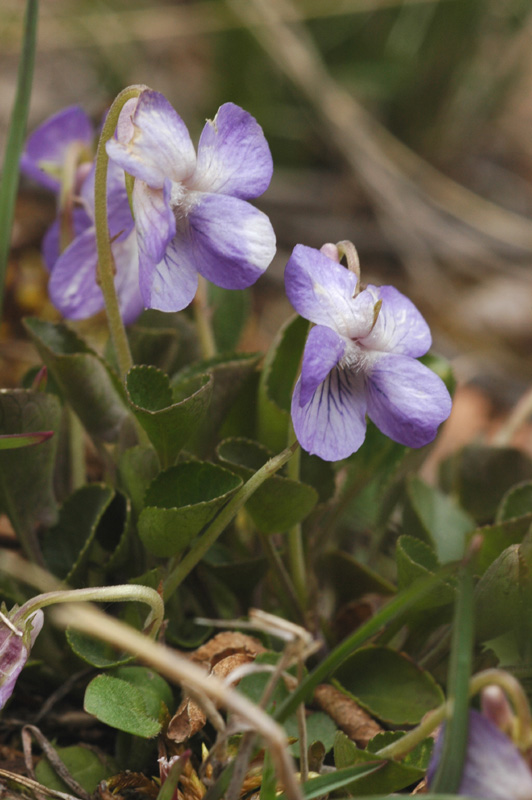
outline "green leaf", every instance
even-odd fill
[[[193,452],[205,452],[212,449],[218,439],[218,432],[226,417],[255,371],[257,365],[261,358],[260,354],[236,353],[230,354],[221,354],[213,358],[199,362],[183,370],[175,375],[171,381],[172,386],[179,386],[182,382],[200,374],[212,374],[213,382],[212,398],[208,415],[204,420],[200,430],[193,438]]]
[[[409,503],[406,509],[403,524],[406,531],[411,535],[417,535],[433,544],[441,565],[450,561],[457,561],[463,557],[467,534],[475,528],[475,521],[457,506],[452,499],[435,488],[428,485],[413,475],[407,482],[407,495]]]
[[[233,350],[237,345],[249,312],[250,302],[249,292],[244,290],[238,291],[224,289],[208,282],[208,291],[209,312],[211,316],[211,323],[218,351],[225,352]]]
[[[246,503],[246,508],[258,529],[267,534],[288,530],[307,516],[316,504],[319,496],[314,488],[294,480],[275,475],[263,483]],[[226,439],[219,445],[216,452],[221,461],[246,480],[265,464],[273,454],[260,444],[242,438]]]
[[[60,510],[59,519],[56,525],[46,531],[42,544],[42,550],[46,565],[55,576],[70,583],[75,584],[77,578],[87,562],[91,546],[95,539],[97,529],[115,494],[114,489],[102,484],[92,484],[80,488],[69,497]]]
[[[296,315],[286,322],[281,328],[266,356],[259,386],[258,409],[258,425],[259,439],[276,453],[287,445],[290,417],[290,408],[291,398],[310,323]]]
[[[335,682],[373,715],[386,722],[394,725],[417,724],[425,714],[443,702],[443,693],[430,674],[394,650],[386,647],[369,646],[359,650],[349,657],[335,673]]]
[[[162,703],[168,709],[172,709],[174,700],[172,690],[167,681],[154,671],[145,667],[139,666],[123,666],[115,669],[112,673],[113,677],[125,681],[141,690],[146,706],[146,711],[156,719],[160,715]]]
[[[44,431],[28,434],[12,434],[0,435],[0,450],[9,450],[38,445],[48,440],[53,435],[54,431]]]
[[[481,577],[475,589],[475,603],[476,617],[475,632],[477,641],[483,642],[497,637],[510,631],[515,631],[518,638],[523,624],[529,616],[532,582],[529,570],[521,553],[521,546],[513,544],[501,553]],[[530,632],[527,630],[528,635],[523,637],[526,641]]]
[[[73,778],[78,782],[87,793],[92,794],[101,782],[116,773],[116,767],[106,759],[105,764],[94,751],[82,746],[70,746],[61,748],[56,748],[56,752]],[[52,766],[44,756],[37,764],[35,768],[35,776],[38,782],[50,789],[64,793],[71,794],[72,790],[57,774]]]
[[[525,481],[513,487],[504,495],[498,508],[495,520],[497,522],[503,522],[532,514],[532,481]]]
[[[307,743],[309,748],[319,741],[324,747],[325,753],[329,752],[333,746],[337,728],[334,722],[328,715],[321,712],[318,712],[307,715],[305,721],[307,729]],[[299,731],[297,720],[293,717],[286,721],[284,727],[288,737],[298,739],[299,735]],[[294,757],[299,758],[300,754],[299,740],[290,745],[290,751]]]
[[[126,387],[131,408],[150,439],[158,454],[162,465],[166,467],[174,463],[178,454],[198,426],[206,412],[211,399],[213,384],[212,377],[205,375],[196,375],[172,390],[168,376],[153,366],[135,366],[126,375]]]
[[[96,676],[88,685],[85,693],[84,710],[111,727],[144,738],[152,738],[158,734],[162,726],[160,719],[161,711],[161,703],[165,703],[159,690],[161,678],[151,671],[141,667],[122,667],[117,669],[115,675],[104,674]],[[144,677],[140,679],[136,676],[124,672],[124,670],[143,670]]]
[[[90,636],[68,627],[65,634],[69,645],[74,653],[85,662],[99,669],[105,669],[128,663],[134,658],[129,654],[120,655],[115,647],[95,637]]]
[[[356,784],[348,787],[349,793],[356,797],[366,794],[373,794],[379,792],[385,792],[389,793],[400,790],[420,780],[424,775],[424,770],[402,762],[386,761],[380,770],[375,773],[360,779]],[[338,732],[334,742],[334,761],[337,769],[344,769],[359,764],[371,763],[377,757],[374,752],[359,749],[344,733]]]
[[[441,467],[441,481],[444,490],[457,498],[459,505],[475,518],[482,525],[492,520],[503,497],[512,487],[521,482],[532,479],[532,461],[519,450],[511,448],[486,447],[475,445],[467,447],[447,460]]]
[[[135,515],[138,516],[144,506],[144,499],[147,488],[159,472],[158,458],[155,452],[151,447],[138,445],[127,449],[121,454],[118,465],[119,483],[130,498]]]
[[[420,540],[410,536],[404,535],[399,537],[396,549],[396,555],[398,579],[398,585],[401,590],[411,586],[417,579],[435,574],[440,567],[434,551],[426,544]],[[417,611],[446,605],[453,602],[455,594],[453,586],[446,581],[442,580],[434,584],[434,588],[423,597],[416,606]]]
[[[519,544],[530,528],[532,521],[532,513],[521,517],[514,518],[477,529],[475,533],[479,534],[480,548],[475,557],[475,569],[478,574],[482,574],[501,554],[506,548],[513,544]]]
[[[419,743],[401,759],[401,763],[416,768],[425,772],[429,765],[434,748],[434,740],[431,738],[426,738]],[[368,742],[367,749],[370,753],[378,754],[381,749],[402,738],[405,732],[399,731],[381,731]]]
[[[41,357],[58,385],[63,396],[73,408],[90,435],[110,442],[116,440],[122,426],[129,415],[123,389],[118,378],[101,358],[79,337],[63,323],[56,324],[32,318],[26,318],[25,325]]]
[[[140,515],[138,523],[139,535],[147,550],[154,555],[165,557],[178,555],[183,552],[193,539],[226,503],[233,493],[237,491],[242,484],[242,479],[223,468],[206,462],[184,462],[168,469],[158,475],[150,485],[146,494],[145,507]]]
[[[202,561],[202,568],[211,574],[232,590],[241,602],[243,608],[249,608],[252,604],[252,598],[260,582],[268,572],[270,562],[263,556],[241,558],[230,549],[217,542],[210,549]]]
[[[38,525],[46,526],[54,523],[57,516],[57,506],[54,494],[53,476],[58,440],[56,435],[34,448],[18,448],[14,450],[0,450],[0,510],[7,514],[27,554],[33,556],[32,542],[35,530]],[[40,433],[44,430],[59,430],[61,411],[58,397],[38,391],[7,389],[0,391],[0,434],[4,435]]]

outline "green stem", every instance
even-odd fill
[[[299,523],[292,527],[288,534],[288,557],[291,577],[298,601],[303,610],[306,610],[308,606],[308,586],[306,573],[305,558],[302,535],[302,525]],[[300,456],[301,452],[299,449],[287,467],[287,476],[295,481],[299,481],[300,477]],[[295,442],[295,435],[292,424],[290,424],[289,442]]]
[[[165,601],[169,599],[192,570],[199,562],[251,496],[259,487],[266,480],[274,474],[293,456],[298,446],[296,441],[293,445],[272,458],[251,477],[239,490],[210,524],[192,547],[187,555],[176,566],[171,568],[164,584],[163,594]]]
[[[124,325],[121,316],[114,280],[116,270],[112,253],[107,214],[107,175],[109,158],[106,149],[106,144],[114,134],[121,110],[127,101],[140,95],[147,88],[140,85],[125,88],[116,98],[109,111],[102,130],[97,148],[95,174],[95,219],[98,260],[98,279],[104,299],[109,328],[118,363],[121,376],[124,377],[133,364],[132,358]]]
[[[10,123],[4,158],[2,180],[0,187],[0,317],[3,303],[3,298],[17,191],[19,179],[19,162],[24,143],[34,69],[38,15],[38,0],[28,0],[26,7],[22,51],[19,65],[16,95]]]
[[[83,602],[118,602],[122,601],[143,602],[151,607],[151,612],[145,624],[145,629],[149,627],[151,636],[155,638],[162,624],[164,616],[164,604],[160,595],[154,590],[149,587],[135,584],[68,590],[58,590],[39,595],[26,602],[18,611],[15,616],[17,620],[27,618],[37,610],[52,605],[60,603]]]
[[[211,312],[208,301],[208,285],[206,279],[199,275],[198,278],[198,288],[193,301],[193,311],[202,354],[204,359],[215,357],[217,350],[211,323]]]
[[[279,585],[278,599],[288,616],[295,617],[299,624],[305,625],[305,614],[303,609],[300,604],[290,577],[280,556],[272,542],[270,535],[259,532],[263,549],[270,564],[270,567]]]

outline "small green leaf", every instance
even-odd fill
[[[126,493],[130,497],[135,515],[138,516],[144,506],[144,498],[148,486],[157,475],[160,468],[157,456],[154,450],[148,446],[135,446],[126,450],[122,453],[118,464],[119,480]]]
[[[36,526],[53,524],[58,516],[53,484],[55,460],[59,437],[53,436],[35,448],[0,449],[0,508],[9,518],[28,555],[33,556],[31,544]],[[5,436],[34,434],[40,436],[43,430],[59,430],[61,415],[60,403],[56,396],[38,391],[7,389],[0,391],[0,434]]]
[[[259,386],[258,413],[258,428],[260,441],[276,452],[285,447],[288,439],[291,397],[310,324],[302,318],[296,315],[287,321],[281,328],[266,356]]]
[[[324,747],[326,753],[332,749],[337,731],[337,727],[333,721],[328,715],[321,712],[317,712],[307,715],[305,720],[307,731],[307,743],[309,748],[315,743],[320,742]],[[299,735],[299,730],[296,718],[292,717],[285,723],[284,727],[288,737],[298,739]],[[290,751],[294,757],[299,758],[300,754],[300,750],[299,741],[295,741],[290,747]]]
[[[94,751],[82,746],[71,746],[62,748],[56,748],[56,753],[62,761],[70,774],[87,793],[92,794],[101,782],[116,773],[116,767],[107,760],[103,762]],[[72,790],[57,774],[47,759],[43,757],[37,764],[35,768],[35,776],[38,782],[50,789],[64,793],[71,794]]]
[[[32,318],[26,318],[25,325],[41,357],[58,385],[63,396],[70,404],[87,430],[91,435],[106,441],[115,441],[125,420],[129,415],[125,399],[124,391],[118,378],[101,358],[79,337],[63,323],[56,324]]]
[[[532,514],[532,481],[525,481],[513,487],[506,493],[502,499],[495,518],[495,522],[503,522]]]
[[[101,674],[95,677],[88,685],[85,693],[84,706],[85,711],[111,727],[144,738],[151,738],[157,735],[161,729],[162,725],[159,719],[160,705],[154,715],[152,698],[146,696],[145,690],[124,679],[105,674]],[[147,706],[152,706],[151,712]]]
[[[126,387],[131,408],[150,439],[158,454],[164,468],[173,464],[179,452],[194,432],[205,414],[210,403],[213,386],[213,378],[206,375],[194,376],[172,390],[168,376],[153,366],[135,366],[126,375]]]
[[[46,441],[53,436],[54,431],[44,431],[27,434],[10,434],[0,435],[0,450],[10,450],[37,445]]]
[[[398,540],[396,550],[396,556],[399,588],[403,589],[412,585],[414,581],[420,578],[435,574],[439,568],[438,560],[433,550],[426,544],[420,540],[403,534]],[[430,608],[434,608],[452,603],[455,595],[455,591],[452,585],[446,581],[442,580],[435,585],[433,589],[424,596],[416,606],[417,611]]]
[[[69,497],[61,508],[57,524],[46,531],[42,544],[42,551],[47,566],[54,575],[73,584],[88,560],[91,546],[96,536],[97,528],[101,521],[115,494],[113,489],[103,484],[92,484],[80,488]]]
[[[314,488],[290,479],[275,475],[263,483],[246,503],[246,508],[258,529],[267,534],[288,530],[307,516],[316,504],[319,496]],[[273,454],[260,444],[241,438],[224,440],[217,448],[217,454],[222,463],[226,464],[235,472],[247,480],[252,474],[263,466]]]
[[[532,513],[480,528],[474,533],[479,534],[480,547],[475,559],[475,569],[477,573],[482,574],[501,554],[506,548],[513,544],[519,544],[527,533],[532,523]]]
[[[372,795],[378,792],[385,792],[389,793],[398,791],[420,780],[424,775],[424,770],[403,762],[386,761],[378,772],[360,779],[355,785],[347,787],[352,796],[359,797],[365,795]],[[344,733],[338,732],[334,742],[334,761],[337,769],[344,769],[357,764],[371,763],[377,757],[373,751],[359,749]]]
[[[316,567],[320,576],[332,587],[339,602],[344,603],[357,599],[368,593],[376,593],[384,595],[390,595],[395,594],[396,590],[395,586],[377,573],[348,554],[342,551],[336,550],[324,553]]]
[[[430,674],[394,650],[386,647],[369,646],[359,650],[347,659],[335,673],[336,683],[374,716],[392,725],[417,724],[425,714],[443,702],[443,693]]]
[[[513,544],[501,553],[482,575],[475,589],[475,603],[476,615],[475,634],[478,641],[483,642],[513,630],[517,636],[529,615],[532,581],[519,545]]]
[[[121,655],[117,652],[116,648],[100,639],[82,633],[71,628],[67,628],[66,633],[66,637],[69,645],[74,653],[85,662],[99,669],[105,669],[128,663],[134,658],[129,654]]]
[[[249,293],[244,290],[238,291],[224,289],[208,282],[208,291],[209,311],[211,315],[211,323],[218,351],[225,352],[233,350],[238,344],[240,336],[247,318],[250,305]]]
[[[404,529],[411,535],[420,535],[422,539],[427,539],[434,547],[440,563],[444,564],[450,561],[457,561],[463,557],[466,539],[466,535],[476,527],[473,519],[458,507],[450,497],[413,476],[407,483],[407,495],[409,503],[405,510]],[[406,513],[409,508],[410,514]]]
[[[242,484],[242,479],[223,468],[206,462],[184,462],[168,469],[158,475],[150,485],[146,494],[144,510],[141,512],[138,523],[139,535],[147,550],[154,555],[165,557],[174,556],[183,552],[192,540],[226,503],[233,493],[237,491]]]

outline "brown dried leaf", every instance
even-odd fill
[[[329,715],[341,730],[360,747],[365,748],[370,740],[376,735],[383,730],[374,719],[351,698],[333,686],[322,684],[317,687],[314,694],[314,700],[320,709]]]
[[[211,672],[221,678],[225,678],[235,669],[243,664],[252,662],[258,654],[266,650],[259,640],[247,635],[235,632],[222,632],[214,637],[195,651],[188,655],[191,660],[209,667]],[[198,704],[190,698],[184,698],[168,726],[167,735],[170,740],[178,743],[186,741],[204,727],[206,721],[206,715]]]

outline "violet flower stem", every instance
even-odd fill
[[[299,603],[304,610],[307,610],[308,600],[308,591],[301,524],[299,523],[292,527],[288,534],[288,556],[290,573]],[[287,473],[288,477],[299,482],[300,474],[300,452],[299,448],[296,454],[287,467]],[[296,441],[292,424],[290,424],[289,442],[292,443]]]
[[[208,303],[208,285],[206,279],[200,275],[198,277],[198,288],[193,303],[193,310],[194,318],[199,339],[203,358],[208,359],[216,356],[216,345],[211,322],[211,310]]]
[[[183,559],[175,566],[171,568],[164,583],[163,595],[165,600],[169,599],[188,575],[210,548],[233,519],[237,513],[262,483],[278,471],[293,456],[299,444],[295,442],[290,446],[264,464],[238,491],[227,504],[207,527]]]
[[[107,210],[107,175],[109,158],[106,149],[106,143],[114,134],[120,113],[125,103],[130,99],[138,96],[147,87],[140,85],[126,87],[115,99],[107,115],[99,140],[96,157],[95,178],[95,221],[98,258],[98,279],[104,299],[110,333],[122,378],[133,365],[129,344],[121,315],[114,281],[115,267],[111,246]]]
[[[164,616],[164,604],[160,595],[150,587],[134,584],[121,585],[69,590],[60,590],[48,592],[37,596],[26,602],[16,613],[16,620],[29,617],[38,609],[59,603],[86,602],[116,602],[123,601],[142,602],[150,606],[151,610],[145,624],[145,628],[149,627],[151,635],[154,639],[162,624]]]

